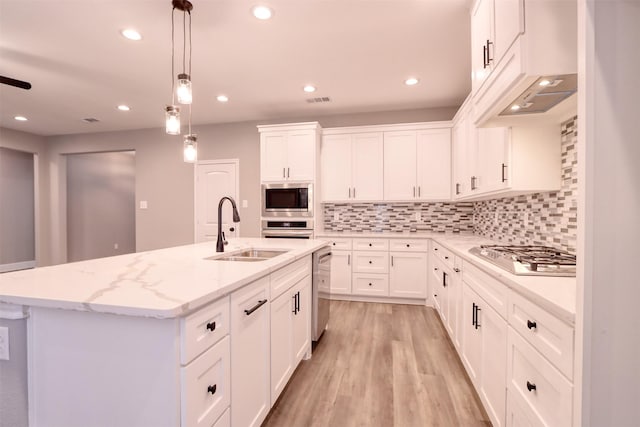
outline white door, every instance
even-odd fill
[[[260,157],[261,167],[260,174],[262,182],[282,182],[286,180],[287,172],[287,132],[269,132],[261,134],[261,150]]]
[[[509,128],[501,127],[495,128],[480,128],[477,130],[478,140],[477,146],[478,152],[478,184],[480,192],[493,191],[507,187],[509,183],[507,178],[509,162],[507,158],[509,139]]]
[[[451,196],[451,134],[449,129],[435,129],[431,130],[419,131],[417,135],[417,184],[418,188],[417,197],[423,200],[449,200]]]
[[[271,380],[271,402],[275,402],[286,385],[294,369],[295,369],[293,360],[295,351],[293,345],[293,320],[295,304],[294,292],[286,291],[270,303],[271,317],[271,362],[270,366]]]
[[[321,147],[321,173],[322,201],[345,201],[351,199],[351,167],[352,163],[351,152],[351,135],[328,135],[323,137]]]
[[[352,135],[352,198],[359,200],[383,200],[383,136],[382,132],[374,132],[372,133],[356,134]]]
[[[301,360],[310,352],[311,334],[311,313],[312,309],[311,302],[311,289],[312,277],[308,276],[296,284],[292,291],[292,296],[297,294],[297,308],[293,316],[293,331],[294,369]]]
[[[219,201],[225,196],[232,197],[239,206],[238,193],[239,184],[238,169],[238,160],[221,160],[219,161],[206,161],[198,162],[196,166],[196,201],[195,205],[196,219],[196,242],[203,242],[217,239],[217,232],[218,222],[217,214]],[[222,229],[227,238],[239,236],[238,224],[232,222],[232,208],[230,202],[224,201],[222,216]]]
[[[389,295],[394,297],[415,298],[426,298],[427,294],[427,253],[421,253],[391,252],[390,273],[389,279],[390,283],[390,288]]]
[[[292,131],[287,134],[287,164],[286,177],[288,181],[313,181],[315,176],[315,165],[316,131],[304,130],[306,131]]]
[[[331,293],[340,294],[351,294],[351,286],[352,272],[351,255],[351,251],[332,251],[331,262],[331,284],[330,282]]]
[[[504,368],[507,364],[507,323],[487,304],[481,303],[482,307],[478,311],[477,322],[481,331],[482,338],[481,361],[482,365],[480,369],[481,385],[479,392],[494,427],[504,427],[506,407],[506,372]]]
[[[471,380],[473,384],[479,387],[482,358],[482,331],[475,324],[476,303],[481,299],[467,285],[463,285],[462,294],[462,311],[461,316],[462,322],[461,326],[462,340],[462,359]]]
[[[519,35],[524,33],[524,0],[496,0],[494,3],[494,17],[495,47],[495,52],[493,56],[497,63]]]
[[[410,200],[415,198],[417,194],[416,183],[416,131],[400,131],[398,132],[385,132],[384,137],[384,200]]]

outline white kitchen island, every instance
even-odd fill
[[[287,381],[302,357],[311,353],[311,254],[328,243],[321,240],[232,239],[225,249],[228,253],[245,248],[284,249],[286,253],[267,260],[251,262],[211,260],[206,258],[216,255],[214,242],[210,242],[3,274],[0,278],[0,309],[6,313],[25,313],[28,325],[29,389],[29,426],[259,426],[272,405],[273,367],[278,367],[277,380]],[[288,308],[279,315],[279,330],[272,330],[271,313],[280,306]]]

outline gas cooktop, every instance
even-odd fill
[[[469,252],[512,273],[518,275],[559,276],[575,277],[576,273],[576,259],[575,255],[549,247],[541,246],[499,245],[480,245],[482,246],[471,248]]]

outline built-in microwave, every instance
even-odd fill
[[[313,217],[313,184],[309,183],[273,183],[262,185],[262,217]]]

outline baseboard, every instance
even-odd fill
[[[330,297],[331,300],[339,300],[359,302],[389,303],[392,304],[420,305],[427,305],[426,298],[415,299],[407,298],[379,297],[372,296],[350,295],[345,295],[331,294]]]

